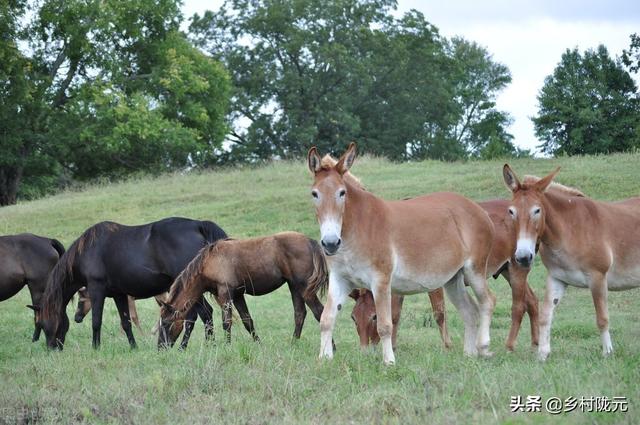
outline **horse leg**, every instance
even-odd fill
[[[527,313],[529,316],[530,325],[531,329],[531,347],[537,347],[539,343],[539,319],[538,306],[539,302],[537,297],[528,283],[525,276],[525,288],[526,292],[525,297],[525,302],[527,306]]]
[[[128,339],[131,348],[135,349],[137,346],[132,330],[129,308],[129,300],[127,295],[122,294],[118,294],[113,297],[115,303],[121,320],[121,326],[125,333]]]
[[[343,304],[346,299],[350,289],[347,283],[336,273],[329,273],[329,285],[327,298],[327,302],[323,309],[320,322],[321,344],[319,357],[322,358],[332,359],[334,350],[332,335],[333,330],[337,316],[338,311],[341,310]]]
[[[446,283],[444,287],[448,297],[461,314],[464,324],[464,354],[472,356],[477,355],[476,339],[477,337],[477,327],[478,307],[474,300],[468,294],[465,287],[462,272],[458,272],[450,281]]]
[[[452,347],[452,342],[448,333],[446,320],[446,316],[444,296],[444,292],[442,288],[428,293],[434,317],[438,326],[442,341],[446,349]]]
[[[479,305],[480,320],[478,326],[477,343],[478,353],[482,356],[490,356],[493,354],[489,351],[490,337],[490,326],[492,315],[496,302],[495,296],[488,287],[486,279],[486,270],[481,273],[475,271],[473,265],[464,268],[464,279],[469,283],[474,294],[478,301]]]
[[[140,324],[135,302],[135,298],[130,296],[127,297],[128,307],[129,313],[131,321],[137,327],[141,333],[143,332]]]
[[[301,293],[297,289],[299,286],[288,282],[289,289],[291,294],[294,311],[294,319],[295,327],[293,336],[295,339],[299,339],[301,335],[302,328],[307,314],[305,302],[303,297]]]
[[[189,310],[185,316],[184,325],[184,333],[179,349],[184,350],[186,349],[197,318],[198,317],[197,308],[194,306]]]
[[[547,278],[545,296],[540,317],[540,343],[538,351],[538,358],[543,361],[546,360],[550,352],[550,333],[554,310],[564,294],[567,285],[548,274]]]
[[[205,340],[213,340],[214,338],[213,311],[213,307],[208,303],[203,294],[195,304],[195,308],[198,315],[203,322],[205,327]]]
[[[508,337],[505,345],[508,351],[512,352],[521,326],[521,322],[526,309],[526,271],[510,263],[507,269],[501,273],[510,285],[512,294],[511,319],[511,325]]]
[[[597,325],[600,331],[603,351],[603,355],[607,356],[613,353],[612,341],[609,332],[608,322],[609,322],[607,297],[608,299],[608,289],[606,277],[605,275],[598,275],[593,277],[590,283],[590,287],[595,308]]]
[[[378,281],[373,283],[371,287],[376,308],[377,324],[377,329],[381,342],[383,354],[383,363],[387,365],[391,365],[395,363],[395,356],[393,350],[392,336],[393,328],[391,305],[391,301],[390,278],[386,274],[379,277]]]
[[[86,286],[88,289],[92,307],[92,319],[93,341],[93,348],[98,349],[100,345],[101,330],[101,326],[105,295],[103,287],[99,284],[90,284]]]
[[[39,307],[41,302],[42,295],[42,291],[35,291],[33,282],[26,282],[29,289],[33,306]],[[41,333],[42,329],[38,323],[39,312],[34,311],[34,332],[32,336],[32,342],[38,341]]]
[[[234,296],[234,304],[239,314],[243,324],[245,328],[249,333],[252,337],[254,341],[259,342],[259,338],[256,334],[253,321],[250,315],[246,301],[243,293],[239,293]]]

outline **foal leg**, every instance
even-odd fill
[[[254,341],[259,342],[259,338],[256,334],[253,321],[250,315],[246,301],[243,294],[239,293],[234,296],[234,300],[233,302],[246,330],[247,330],[252,337]]]
[[[296,288],[295,284],[288,283],[289,289],[291,293],[292,300],[294,311],[294,319],[295,327],[293,336],[296,340],[300,338],[302,329],[307,313],[304,299],[302,295]]]
[[[92,343],[94,349],[98,349],[101,341],[101,326],[105,295],[104,290],[101,284],[90,285],[89,283],[88,287],[92,308],[92,323],[93,339]]]
[[[333,343],[332,334],[338,312],[341,308],[346,299],[350,289],[349,285],[336,273],[329,273],[329,285],[327,298],[327,302],[322,311],[320,323],[321,343],[319,358],[333,359]]]
[[[448,333],[446,318],[444,292],[442,288],[428,293],[434,317],[439,328],[440,334],[444,345],[447,349],[452,346],[452,342]]]
[[[127,299],[128,305],[128,309],[131,321],[138,329],[142,334],[143,331],[140,324],[135,302],[135,298],[128,295]]]
[[[232,310],[233,303],[232,300],[232,295],[227,291],[219,291],[218,296],[222,309],[223,326],[226,336],[226,342],[229,343],[231,342]]]
[[[481,273],[474,270],[474,265],[464,268],[464,275],[465,279],[470,285],[479,303],[479,308],[480,318],[478,327],[478,331],[476,344],[478,349],[478,353],[482,356],[490,356],[493,354],[489,351],[490,337],[490,325],[493,311],[495,307],[496,301],[495,295],[489,290],[486,279],[486,271]]]
[[[564,294],[567,285],[549,275],[547,277],[545,296],[540,317],[540,343],[538,351],[538,358],[543,361],[546,360],[550,352],[550,333],[554,310]]]
[[[600,331],[603,351],[603,355],[607,356],[613,353],[612,343],[609,332],[608,319],[608,304],[607,300],[608,296],[608,289],[606,277],[605,275],[599,275],[592,278],[590,287],[596,312],[597,325]]]
[[[461,314],[464,324],[464,354],[476,357],[477,353],[476,341],[477,337],[477,327],[478,307],[473,299],[469,295],[466,290],[464,283],[462,272],[458,272],[450,281],[446,283],[444,287],[448,297]]]
[[[539,315],[538,311],[539,302],[537,297],[528,283],[525,276],[525,285],[526,291],[525,298],[525,302],[527,306],[527,313],[529,316],[531,331],[531,347],[537,347],[539,343]]]
[[[511,264],[510,263],[507,270],[503,271],[502,274],[508,282],[511,288],[512,295],[511,318],[511,325],[508,337],[506,343],[506,347],[509,352],[514,351],[515,343],[521,326],[521,322],[526,309],[526,287],[525,289],[526,281],[523,277],[523,273],[525,277],[527,272],[520,268]]]
[[[383,363],[386,365],[393,365],[395,362],[395,356],[393,350],[393,343],[392,339],[393,327],[391,307],[391,299],[390,280],[389,276],[383,275],[377,281],[373,282],[371,289],[373,294],[376,309],[377,323],[377,329],[381,342],[383,354]]]
[[[127,296],[123,294],[119,295],[116,295],[113,297],[120,316],[122,329],[123,329],[128,339],[131,348],[134,349],[137,347],[133,334],[132,329],[129,308],[129,301]]]
[[[205,327],[205,340],[213,340],[214,336],[213,313],[213,309],[210,303],[206,299],[203,294],[195,304],[196,308],[197,314],[203,322]]]

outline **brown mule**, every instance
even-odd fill
[[[535,248],[539,243],[541,260],[548,270],[544,302],[541,310],[539,358],[544,361],[550,353],[550,331],[553,312],[563,295],[567,285],[590,289],[596,312],[597,324],[601,334],[602,347],[604,355],[612,354],[613,348],[609,332],[608,319],[607,294],[609,290],[617,291],[640,287],[640,197],[618,202],[601,202],[567,191],[548,190],[559,169],[541,179],[526,177],[522,183],[509,166],[505,165],[503,169],[504,181],[513,194],[509,212],[516,227],[517,240],[514,254],[516,262],[526,267],[530,264],[535,253]]]
[[[432,291],[444,286],[451,300],[461,312],[465,325],[465,353],[472,355],[489,355],[490,325],[495,299],[488,288],[486,280],[486,266],[493,239],[493,226],[490,219],[480,206],[463,196],[451,193],[436,193],[404,201],[385,201],[364,190],[351,178],[345,175],[356,158],[356,147],[353,142],[335,166],[324,166],[315,146],[308,153],[308,165],[315,178],[311,192],[321,232],[321,242],[330,268],[328,297],[321,321],[321,340],[320,357],[333,358],[332,335],[337,313],[352,289],[364,287],[372,290],[377,310],[377,329],[381,339],[384,363],[391,364],[396,361],[392,346],[391,293],[407,294]],[[479,302],[479,306],[470,298],[464,286],[465,281],[469,283]]]
[[[226,239],[204,247],[171,285],[168,299],[161,309],[161,325],[158,342],[159,348],[172,345],[181,332],[185,314],[194,302],[207,291],[212,292],[223,310],[223,326],[229,342],[232,322],[232,306],[235,306],[247,331],[258,340],[244,297],[245,293],[256,296],[267,294],[277,289],[286,282],[290,290],[294,307],[295,328],[294,339],[300,337],[306,314],[305,303],[311,309],[315,317],[319,322],[324,307],[316,295],[316,291],[325,285],[327,278],[326,264],[318,243],[302,234],[294,232],[282,232],[271,236],[240,240]]]

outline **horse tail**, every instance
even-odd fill
[[[212,243],[217,241],[221,239],[225,239],[228,237],[224,230],[214,223],[210,221],[200,221],[200,232],[208,243]]]
[[[56,239],[51,239],[50,241],[53,248],[57,251],[59,259],[65,253],[65,249],[63,244],[59,241]]]
[[[308,285],[305,291],[304,296],[305,298],[309,298],[319,292],[321,296],[325,293],[329,283],[328,276],[328,270],[325,258],[319,245],[314,239],[309,239],[309,247],[311,252],[313,271],[308,280]]]

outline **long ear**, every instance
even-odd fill
[[[26,305],[27,308],[31,309],[36,312],[39,312],[40,311],[40,307],[35,305]]]
[[[503,167],[503,176],[505,183],[509,189],[513,192],[515,192],[521,188],[521,184],[517,177],[513,171],[507,163]]]
[[[314,146],[309,150],[308,155],[308,166],[310,171],[314,174],[321,170],[322,167],[321,158],[319,154],[316,146]]]
[[[534,184],[534,188],[542,192],[546,191],[546,190],[552,182],[555,177],[560,170],[560,167],[557,167],[553,172],[541,179],[539,181]]]
[[[358,299],[360,295],[360,291],[358,289],[353,289],[349,295],[349,297],[354,298],[352,299],[356,300]]]
[[[348,147],[346,152],[341,156],[338,162],[335,167],[339,174],[343,175],[345,173],[350,169],[354,162],[357,154],[356,149],[356,142],[351,142]]]

